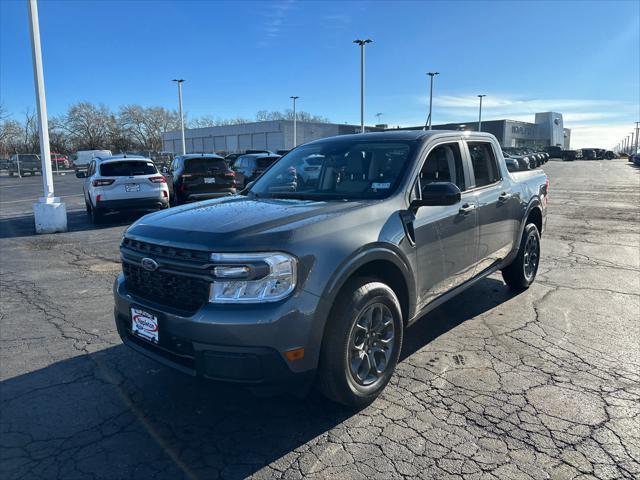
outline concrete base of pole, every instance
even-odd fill
[[[59,197],[47,198],[41,197],[38,202],[33,204],[35,224],[35,229],[37,234],[43,234],[61,232],[67,232],[67,217],[65,204],[61,202]]]

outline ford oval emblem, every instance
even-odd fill
[[[159,266],[157,262],[154,260],[150,258],[144,258],[141,260],[141,264],[142,268],[146,270],[151,272],[157,270]]]

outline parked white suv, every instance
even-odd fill
[[[112,156],[104,158],[95,158],[90,162],[87,172],[76,172],[77,178],[86,178],[83,185],[83,189],[87,212],[91,216],[93,223],[97,223],[101,220],[104,213],[111,211],[136,210],[145,211],[163,209],[169,207],[169,192],[165,177],[159,173],[155,165],[150,159],[140,156]]]

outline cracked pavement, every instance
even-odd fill
[[[528,291],[513,295],[496,274],[429,314],[406,332],[401,362],[389,386],[378,400],[360,412],[337,407],[315,396],[304,399],[257,396],[237,387],[195,380],[157,364],[122,346],[112,319],[111,285],[119,269],[117,248],[121,232],[132,219],[122,218],[96,229],[89,225],[81,208],[80,181],[72,177],[56,178],[57,188],[66,198],[71,232],[52,236],[33,236],[30,199],[38,196],[41,178],[0,179],[0,477],[4,479],[79,479],[350,478],[587,479],[640,478],[640,170],[624,160],[549,163],[543,168],[550,176],[550,204],[538,279]]]

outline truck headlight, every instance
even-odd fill
[[[296,258],[285,253],[274,252],[272,253],[248,253],[244,254],[232,253],[213,253],[210,257],[214,265],[211,272],[215,278],[211,285],[209,301],[213,303],[250,303],[273,302],[280,300],[288,296],[295,289],[297,276],[297,262]]]

